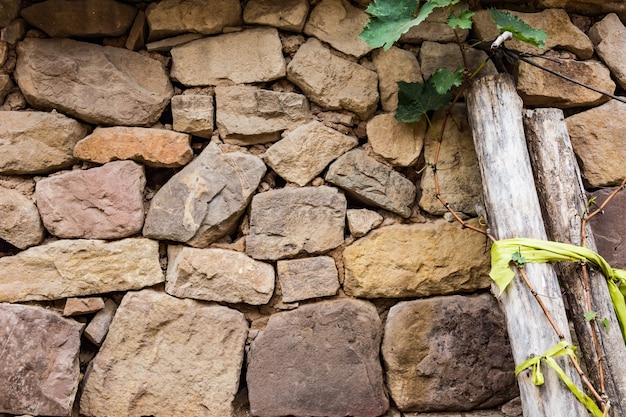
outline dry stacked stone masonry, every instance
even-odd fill
[[[499,305],[489,291],[489,244],[483,236],[460,229],[436,199],[432,172],[421,168],[433,161],[443,113],[434,114],[432,123],[402,124],[392,117],[397,105],[397,81],[423,81],[441,66],[454,70],[463,63],[454,35],[436,12],[427,23],[412,29],[389,51],[373,50],[358,36],[367,20],[367,0],[164,0],[149,2],[102,0],[0,0],[0,415],[121,417],[224,416],[454,416],[509,417],[521,415],[510,350]],[[461,42],[492,38],[497,32],[484,7],[512,9],[530,24],[551,34],[543,51],[512,40],[510,49],[550,56],[536,61],[606,92],[623,95],[626,87],[626,5],[620,0],[539,0],[535,2],[476,1],[475,28],[461,32]],[[526,63],[509,67],[527,107],[561,107],[590,193],[605,195],[626,176],[626,105],[559,79]],[[439,182],[446,199],[475,225],[484,225],[480,178],[463,102],[453,108],[438,162]],[[617,267],[625,267],[623,196],[594,224],[602,254]],[[485,51],[468,50],[469,65],[475,68],[486,59]],[[489,60],[482,74],[492,74],[504,69]]]

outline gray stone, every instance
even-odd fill
[[[374,417],[385,413],[389,406],[385,393],[379,356],[379,346],[382,327],[375,306],[364,301],[343,299],[306,305],[292,311],[272,315],[265,329],[251,344],[247,376],[251,413],[261,417],[282,415],[305,416],[351,416]]]
[[[278,261],[276,267],[282,290],[282,301],[288,303],[319,297],[331,296],[336,294],[339,288],[338,273],[334,258],[327,256],[315,257],[291,260],[286,260]]]
[[[146,16],[150,29],[150,40],[160,39],[188,32],[195,32],[207,35],[220,33],[225,27],[241,25],[241,3],[237,0],[163,0],[149,5],[146,11]]]
[[[39,300],[54,300],[64,298],[138,289],[164,282],[164,278],[159,262],[158,242],[140,237],[108,242],[97,240],[60,240],[30,248],[13,256],[0,257],[0,270],[4,271],[0,276],[0,302],[17,302]]]
[[[285,76],[285,62],[282,52],[282,46],[276,28],[252,28],[241,32],[225,34],[193,41],[181,46],[174,47],[171,51],[172,61],[171,77],[184,85],[191,86],[215,85],[225,82],[239,84],[271,81]],[[210,60],[201,59],[210,56]]]
[[[265,164],[256,156],[239,152],[222,153],[217,145],[211,143],[197,158],[170,179],[157,193],[152,200],[145,220],[143,235],[157,239],[180,241],[196,247],[205,247],[234,230],[240,217],[243,213],[266,170]]]
[[[0,27],[4,27],[10,23],[14,19],[18,16],[20,11],[21,5],[21,0],[0,0]]]
[[[626,228],[626,219],[623,214],[626,206],[626,196],[623,192],[619,192],[613,198],[598,215],[591,218],[590,222],[598,252],[613,268],[626,269],[626,237],[623,232]],[[594,211],[598,208],[600,204],[604,203],[610,194],[615,191],[615,187],[601,189],[587,194],[589,199],[595,198],[595,202],[590,207],[590,211]]]
[[[63,316],[73,316],[94,313],[104,308],[105,303],[102,297],[84,297],[80,298],[68,298],[66,301],[63,312]]]
[[[38,244],[43,241],[45,234],[45,230],[42,225],[39,212],[33,201],[17,191],[0,186],[0,238],[21,250]]]
[[[296,123],[307,119],[311,117],[308,100],[304,95],[290,92],[278,92],[266,90],[251,86],[227,86],[215,88],[217,110],[216,119],[220,135],[226,143],[245,145],[272,142],[280,139],[280,133]]]
[[[404,217],[409,217],[411,213],[411,206],[414,202],[416,194],[416,189],[412,182],[396,171],[370,157],[362,149],[356,149],[346,153],[331,164],[325,177],[327,181],[340,187],[356,198],[366,203],[375,205]]]
[[[401,411],[460,411],[499,406],[519,394],[514,374],[514,364],[502,314],[496,301],[490,293],[477,296],[451,296],[401,302],[390,308],[385,327],[385,335],[382,345],[382,352],[386,370],[386,380],[393,400]]]
[[[361,237],[366,235],[370,231],[381,224],[383,221],[383,216],[374,211],[366,209],[349,209],[347,212],[347,221],[349,229],[352,235],[356,237]]]
[[[0,340],[2,340],[2,365],[0,369],[0,413],[56,416],[70,416],[79,380],[79,365],[80,333],[82,325],[43,308],[8,304],[0,304]]]
[[[114,301],[107,299],[103,309],[99,310],[84,330],[84,334],[87,339],[97,346],[100,346],[108,333],[110,324],[112,321],[118,306]]]
[[[313,36],[322,41],[330,44],[334,49],[353,56],[360,57],[370,52],[373,48],[366,43],[359,35],[367,24],[370,16],[364,11],[352,5],[346,0],[323,0],[316,4],[311,12],[304,28],[305,35]]]
[[[343,134],[316,121],[312,121],[291,131],[281,140],[270,147],[264,155],[264,160],[276,173],[288,181],[304,186],[312,180],[325,169],[328,164],[341,155],[358,145],[358,140],[354,137]]]
[[[320,254],[339,246],[343,241],[346,207],[347,203],[345,197],[336,188],[322,186],[320,187],[310,187],[278,189],[255,195],[251,202],[250,221],[250,233],[246,240],[246,252],[254,258],[275,260],[294,257],[300,254]]]
[[[427,41],[422,44],[420,50],[419,59],[422,76],[427,79],[440,68],[445,68],[452,72],[460,67],[464,67],[463,55],[462,55],[458,45],[450,43],[445,44]],[[497,74],[498,72],[492,61],[488,59],[486,52],[476,49],[471,48],[466,51],[466,55],[468,63],[468,68],[470,72],[477,70],[486,60],[487,62],[481,70],[479,74],[480,77],[484,76]]]
[[[34,174],[51,172],[71,166],[76,160],[72,152],[76,143],[87,135],[89,127],[69,118],[57,113],[5,111],[0,111],[0,174]]]
[[[386,51],[383,49],[377,49],[372,54],[372,58],[379,80],[379,90],[382,107],[384,111],[390,112],[394,112],[397,108],[398,81],[413,82],[423,82],[420,66],[415,54],[407,50],[393,46]]]
[[[377,115],[370,119],[367,123],[366,129],[368,141],[371,145],[374,152],[384,158],[395,166],[411,166],[415,164],[421,154],[423,144],[426,133],[427,124],[425,118],[416,123],[406,123],[396,120],[394,113],[387,113]]]
[[[186,95],[179,95],[173,96],[171,102],[173,122],[173,129],[177,131],[184,132],[200,137],[210,139],[214,128],[214,97],[207,95],[188,94]]]
[[[219,305],[210,305],[190,299],[182,300],[154,290],[148,289],[142,291],[128,293],[121,302],[106,338],[87,375],[80,406],[81,415],[95,417],[113,417],[146,416],[162,417],[179,415],[192,416],[225,417],[234,415],[232,403],[238,388],[248,326],[242,313]]]
[[[594,25],[589,32],[591,38],[596,47],[596,52],[600,58],[607,66],[622,88],[626,88],[626,57],[624,53],[626,49],[626,28],[615,13],[608,15],[602,20]]]
[[[272,265],[255,260],[242,253],[230,250],[215,248],[202,249],[170,246],[168,250],[168,268],[166,278],[166,292],[176,297],[230,303],[244,303],[254,305],[262,305],[268,303],[274,291],[275,273]]]
[[[21,15],[31,25],[43,31],[49,36],[54,38],[75,37],[91,37],[108,36],[115,37],[125,35],[131,26],[137,13],[137,9],[132,6],[112,0],[84,0],[80,2],[69,0],[47,0],[40,3],[36,3],[22,10]]]
[[[251,0],[246,3],[243,13],[243,19],[246,24],[254,24],[275,27],[282,30],[296,32],[301,32],[304,26],[309,10],[309,0]]]
[[[363,67],[358,64],[334,55],[315,38],[310,38],[305,44],[300,47],[287,67],[287,78],[301,89],[311,101],[329,110],[337,110],[344,109],[356,113],[361,119],[365,120],[375,111],[378,101],[378,81],[376,73]]]
[[[457,37],[461,42],[465,41],[469,33],[469,29],[461,29],[457,27],[455,32],[447,23],[447,19],[450,13],[447,7],[439,7],[434,9],[432,13],[419,25],[411,27],[406,33],[401,36],[400,41],[402,43],[420,44],[425,41],[429,41],[445,43],[457,43]],[[453,6],[453,12],[457,13],[461,10],[470,8],[467,1],[461,1]]]
[[[152,125],[158,120],[173,94],[173,90],[165,69],[158,61],[125,49],[98,45],[66,39],[41,39],[29,38],[17,45],[18,58],[15,74],[22,93],[33,107],[46,110],[55,109],[90,123],[102,125]]]

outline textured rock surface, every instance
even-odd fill
[[[217,145],[213,144],[208,146],[197,158],[170,179],[157,193],[152,200],[145,220],[143,234],[149,237],[184,242],[197,247],[204,247],[234,230],[239,218],[243,213],[266,170],[265,164],[257,157],[240,152],[222,153]]]
[[[109,128],[96,128],[93,133],[77,143],[74,149],[74,155],[80,159],[103,164],[111,161],[131,159],[149,166],[170,168],[184,166],[192,159],[193,154],[190,144],[190,135],[163,129],[131,127],[111,127]]]
[[[80,404],[80,411],[87,416],[100,417],[154,416],[159,417],[178,415],[217,417],[233,416],[232,402],[237,391],[243,358],[243,352],[248,326],[242,314],[226,307],[206,304],[192,300],[181,300],[153,290],[127,293],[118,309],[106,339],[88,374]]]
[[[382,371],[379,360],[379,344],[382,327],[375,307],[367,302],[356,300],[335,300],[303,306],[294,311],[276,314],[271,317],[266,328],[252,343],[247,378],[251,411],[256,416],[296,415],[353,416],[373,417],[383,414],[389,406],[383,387]]]
[[[61,240],[30,248],[13,256],[0,257],[0,270],[4,271],[0,276],[0,302],[15,302],[37,300],[52,300],[71,297],[137,289],[163,282],[164,277],[159,264],[158,242],[141,238],[132,238],[109,242],[94,240]]]
[[[600,106],[574,115],[565,119],[573,148],[580,162],[583,178],[593,187],[598,187],[616,185],[620,183],[626,175],[626,149],[622,146],[626,129],[626,118],[615,116],[626,111],[626,104],[613,100]]]
[[[622,88],[626,88],[626,57],[624,53],[626,49],[626,28],[615,13],[608,15],[590,29],[589,33],[592,40],[595,45],[596,52],[600,58],[607,66]]]
[[[416,193],[416,189],[412,182],[391,168],[370,157],[361,149],[356,149],[346,153],[331,164],[325,177],[326,181],[339,186],[358,199],[366,203],[375,205],[404,217],[409,217]]]
[[[216,87],[217,123],[220,135],[225,142],[244,145],[271,142],[278,140],[281,132],[299,122],[311,117],[308,101],[304,95],[286,92],[276,92],[249,86]]]
[[[171,77],[183,84],[189,86],[215,85],[227,81],[237,84],[271,81],[285,76],[285,61],[282,54],[282,46],[276,28],[255,28],[236,33],[232,33],[201,39],[171,49],[172,62]],[[200,59],[207,56],[211,56],[210,60]]]
[[[623,214],[626,206],[626,198],[625,194],[620,192],[615,195],[609,204],[605,206],[601,213],[593,217],[590,222],[599,254],[614,268],[626,269],[626,252],[625,237],[623,231],[626,227],[626,218]],[[596,197],[595,204],[590,205],[590,210],[594,210],[600,206],[615,189],[614,187],[597,190],[588,194],[589,199]]]
[[[327,109],[334,110],[344,109],[355,113],[364,120],[376,110],[378,100],[377,73],[355,63],[334,55],[315,38],[310,38],[305,44],[301,46],[287,67],[287,77],[305,93],[309,99]]]
[[[369,231],[378,226],[383,222],[383,216],[374,211],[366,209],[349,209],[347,212],[347,223],[351,234],[357,237],[361,237],[367,234]]]
[[[392,398],[401,411],[461,411],[476,408],[487,408],[500,405],[518,395],[517,386],[513,372],[514,364],[505,328],[504,318],[495,299],[489,293],[478,296],[468,297],[459,295],[401,302],[391,308],[386,323],[382,350],[388,384]]]
[[[621,0],[539,0],[538,5],[543,8],[564,8],[569,11],[586,14],[595,15],[604,13],[615,12],[620,14],[623,19],[626,14],[626,4]]]
[[[171,102],[173,122],[173,129],[177,131],[184,132],[203,138],[210,138],[214,128],[214,111],[215,109],[213,96],[193,94],[186,94],[173,96]]]
[[[246,240],[246,252],[254,258],[274,260],[293,257],[300,254],[318,254],[339,246],[343,241],[343,236],[347,203],[345,197],[335,188],[323,186],[319,187],[287,188],[271,191],[255,195],[251,202],[250,221],[250,233]]]
[[[268,303],[274,291],[275,274],[272,265],[255,260],[240,252],[215,248],[202,249],[170,246],[168,250],[168,268],[166,278],[166,292],[176,297],[230,303],[244,303],[254,305],[260,305]]]
[[[457,44],[447,44],[435,42],[424,41],[420,49],[419,59],[422,76],[427,80],[439,68],[445,68],[450,71],[454,71],[458,68],[464,66],[463,57]],[[466,51],[469,70],[474,71],[477,69],[487,60],[488,61],[482,69],[478,75],[483,76],[496,74],[497,70],[492,61],[487,59],[488,57],[485,52],[477,49],[470,49]]]
[[[14,19],[19,15],[21,4],[21,0],[0,0],[0,27],[4,27],[10,23]]]
[[[408,225],[393,225],[377,229],[347,247],[344,251],[345,278],[344,289],[347,295],[368,298],[387,298],[420,297],[473,291],[490,288],[488,246],[485,238],[477,233],[470,233],[444,220],[437,220],[429,223]]]
[[[105,338],[108,332],[110,324],[112,321],[118,306],[114,301],[107,299],[105,302],[104,308],[98,311],[84,330],[84,336],[96,346],[100,346]]]
[[[19,44],[17,48],[18,57],[15,74],[22,93],[33,107],[46,110],[56,109],[90,123],[106,125],[150,125],[157,121],[173,94],[172,86],[163,66],[157,61],[126,49],[98,45],[66,39],[41,39],[29,38]]]
[[[455,33],[447,23],[447,19],[449,15],[449,10],[443,8],[435,8],[425,21],[418,25],[410,28],[406,33],[402,35],[400,41],[408,43],[420,44],[424,41],[443,42],[452,42],[456,43],[457,39]],[[462,9],[469,9],[467,1],[461,1],[453,6],[453,10],[456,14]],[[456,29],[458,36],[461,41],[465,41],[469,33],[469,30],[457,27]]]
[[[45,230],[42,225],[40,215],[34,202],[16,190],[10,189],[0,186],[0,239],[5,241],[20,249],[24,249],[38,244],[43,241],[45,234]]]
[[[18,305],[0,304],[0,339],[2,343],[0,374],[0,413],[58,416],[70,416],[79,380],[79,366],[78,357],[80,345],[80,333],[82,325],[43,308]]]
[[[292,260],[288,260],[278,261],[276,267],[282,290],[282,300],[287,303],[292,302],[319,297],[330,296],[335,295],[339,288],[338,273],[334,258],[327,256],[321,256]]]
[[[102,297],[83,297],[81,298],[68,298],[66,301],[63,312],[63,316],[71,316],[87,314],[93,313],[104,308],[105,304]]]
[[[73,155],[72,151],[76,143],[87,135],[89,127],[72,119],[56,113],[34,112],[0,111],[0,173],[7,174],[30,174],[51,172],[71,166],[76,160]]]
[[[141,231],[144,216],[143,195],[146,181],[143,167],[131,161],[115,161],[98,168],[72,171],[40,180],[36,185],[35,196],[44,226],[53,235],[63,238],[112,239],[131,236]]]
[[[311,122],[300,126],[286,134],[284,138],[270,147],[264,155],[264,160],[275,172],[288,181],[304,186],[324,170],[329,163],[349,150],[358,145],[357,138],[343,134],[316,121]]]
[[[251,0],[247,2],[243,12],[243,19],[246,24],[252,24],[265,25],[288,31],[301,32],[304,26],[309,10],[309,0]]]
[[[421,153],[426,133],[427,124],[425,118],[417,123],[406,123],[396,120],[394,112],[376,115],[367,122],[366,130],[368,139],[373,151],[384,158],[395,166],[410,166],[416,163]]]
[[[385,51],[380,48],[376,50],[372,53],[372,58],[379,80],[379,91],[381,104],[384,111],[393,112],[396,110],[398,101],[397,96],[398,90],[397,81],[414,82],[423,82],[419,63],[414,53],[394,46],[392,46],[389,50]]]

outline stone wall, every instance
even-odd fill
[[[421,81],[441,66],[454,70],[463,63],[454,35],[436,13],[428,23],[412,29],[389,51],[373,50],[357,37],[368,18],[363,10],[369,1],[323,0],[165,0],[145,2],[102,0],[0,0],[0,412],[9,415],[122,417],[133,416],[327,416],[396,417],[414,415],[510,417],[520,415],[512,359],[500,308],[489,292],[489,244],[482,235],[462,230],[435,198],[433,173],[421,168],[433,161],[443,114],[433,114],[432,123],[401,124],[394,119],[398,81]],[[551,59],[538,62],[603,90],[621,95],[626,84],[624,8],[619,1],[540,1],[537,9],[520,2],[483,2],[516,9],[527,22],[551,34],[543,52],[510,41],[512,51],[546,53]],[[600,194],[626,176],[626,149],[621,142],[626,128],[625,105],[521,63],[511,68],[526,106],[562,107],[587,185]],[[439,157],[439,181],[445,199],[476,227],[485,227],[479,172],[463,103],[453,109]],[[484,9],[476,14],[474,29],[460,32],[461,40],[489,39],[497,32]],[[621,245],[622,236],[603,216],[600,243],[607,254]],[[469,65],[475,68],[487,58],[483,50],[470,50]],[[487,63],[481,74],[493,74],[506,68],[499,61]]]

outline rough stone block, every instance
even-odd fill
[[[316,257],[292,260],[277,261],[277,272],[281,285],[283,302],[289,303],[318,297],[331,296],[336,294],[339,288],[338,272],[333,258],[326,256]]]

